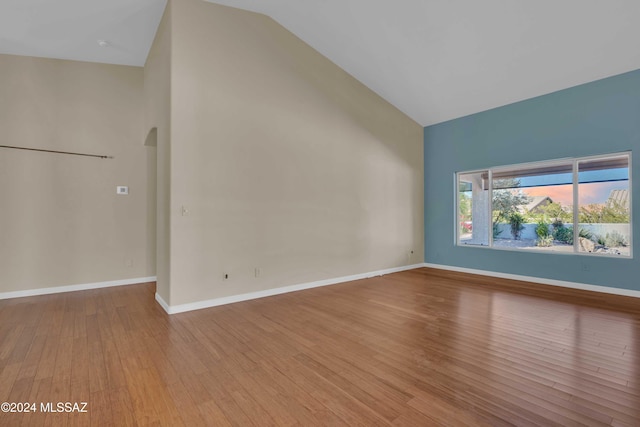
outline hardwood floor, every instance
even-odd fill
[[[73,425],[163,425],[174,426],[223,425],[506,426],[640,425],[640,300],[437,270],[427,268],[170,316],[154,300],[154,283],[0,301],[0,402],[36,402],[37,413],[0,413],[0,426]],[[40,403],[87,402],[87,413],[42,413]]]

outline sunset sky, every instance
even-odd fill
[[[580,205],[597,204],[605,203],[613,189],[629,189],[629,171],[627,166],[620,168],[594,169],[587,169],[579,171],[579,199]],[[518,178],[522,191],[529,196],[549,196],[553,201],[566,207],[573,205],[573,188],[572,183],[574,174],[566,172],[564,173],[546,174],[526,176]]]
[[[579,189],[580,205],[599,203],[604,203],[609,196],[611,190],[618,189],[628,189],[628,182],[623,181],[621,182],[611,182],[580,184]],[[559,203],[565,207],[573,205],[572,185],[558,185],[556,186],[534,187],[521,189],[524,193],[530,196],[549,196],[555,202]]]

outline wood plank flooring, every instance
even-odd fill
[[[0,413],[0,426],[78,425],[257,426],[329,425],[458,426],[640,426],[640,299],[585,292],[424,268],[380,277],[169,316],[154,302],[154,283],[0,301],[0,402],[36,402],[37,413]],[[87,413],[40,413],[40,402],[87,402]]]

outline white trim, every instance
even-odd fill
[[[486,276],[523,281],[561,287],[618,295],[640,298],[640,291],[620,288],[616,288],[589,284],[551,279],[505,273],[467,268],[446,265],[427,263],[423,263],[424,267]]]
[[[488,168],[488,195],[487,193],[488,208],[487,221],[488,225],[487,234],[488,234],[487,241],[487,248],[493,248],[493,186],[493,170]]]
[[[579,175],[578,166],[579,162],[576,160],[574,160],[572,166],[572,190],[573,206],[572,210],[573,212],[572,218],[573,224],[572,223],[573,231],[573,253],[580,253],[579,240],[579,212],[580,206],[579,199]]]
[[[118,286],[129,285],[151,282],[154,282],[158,279],[154,276],[149,277],[137,278],[92,283],[63,286],[17,291],[4,292],[0,293],[0,300],[14,298],[60,293],[95,289]]]
[[[423,267],[423,263],[405,266],[392,268],[365,273],[299,284],[276,288],[218,298],[171,306],[164,301],[161,296],[156,293],[156,299],[158,302],[168,314],[173,314],[202,309],[228,304],[271,296],[308,289],[374,277]]]
[[[629,225],[630,229],[629,238],[629,246],[630,250],[629,257],[633,258],[634,247],[633,238],[633,211],[632,207],[633,203],[632,178],[632,152],[630,151],[627,153],[628,157],[628,175],[629,173],[628,182],[628,195],[629,217]]]
[[[155,298],[156,300],[167,313],[170,313],[171,308],[170,307],[164,299],[156,292],[155,294]]]

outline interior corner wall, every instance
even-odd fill
[[[146,226],[146,157],[142,124],[143,68],[5,55],[0,55],[0,144],[6,145],[114,156],[113,160],[0,148],[0,292],[29,291],[36,289],[150,277],[156,274],[149,262],[149,238]],[[115,195],[117,185],[129,186],[129,196]]]
[[[171,102],[171,305],[177,305],[419,263],[423,261],[423,128],[271,19],[266,16],[196,0],[172,1]]]
[[[602,257],[573,254],[567,255],[498,250],[459,246],[455,245],[454,177],[456,172],[543,160],[596,155],[631,150],[635,155],[640,147],[640,70],[608,78],[425,128],[424,132],[425,192],[425,260],[428,263],[634,290],[640,290],[640,264],[638,259]],[[637,248],[640,243],[637,232],[640,228],[640,197],[636,197],[639,186],[637,181],[632,186],[632,219],[633,241]],[[640,161],[635,156],[632,160],[632,177],[640,177]]]
[[[171,18],[172,2],[168,1],[144,67],[144,101],[145,107],[144,128],[146,133],[152,132],[155,127],[156,147],[149,149],[149,163],[154,163],[156,174],[153,178],[155,186],[148,189],[156,194],[150,194],[150,198],[155,202],[151,209],[155,209],[155,252],[157,285],[156,292],[167,304],[171,304],[170,287],[170,240],[171,234],[170,225],[171,137]]]

